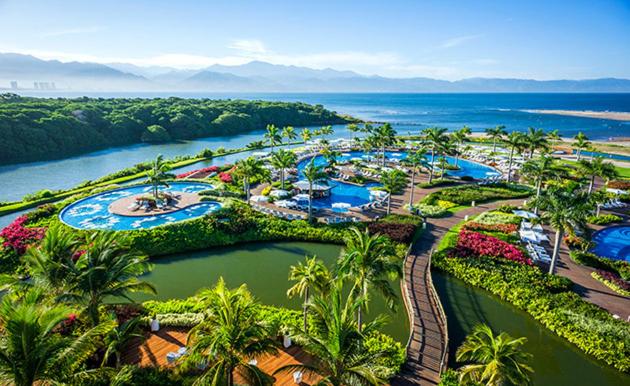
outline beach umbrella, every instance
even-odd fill
[[[531,219],[538,218],[538,217],[539,216],[532,212],[523,210],[516,210],[512,212],[517,216],[522,217],[527,219]]]

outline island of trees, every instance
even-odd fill
[[[6,164],[53,159],[109,147],[145,142],[164,142],[205,137],[237,134],[265,128],[270,123],[280,126],[315,126],[347,123],[351,119],[327,110],[323,106],[298,103],[259,101],[168,98],[145,99],[137,98],[114,98],[110,99],[85,97],[72,99],[62,98],[47,99],[24,97],[13,94],[2,94],[0,98],[0,164]]]

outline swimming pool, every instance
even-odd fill
[[[332,187],[330,196],[323,198],[314,199],[312,205],[317,208],[333,208],[333,204],[338,203],[346,203],[353,207],[365,204],[371,201],[369,188],[380,186],[380,183],[368,183],[362,186],[331,180],[328,184]],[[459,177],[468,176],[478,179],[501,174],[494,168],[482,164],[466,160],[460,159],[458,163],[460,170],[448,170],[447,175]],[[351,151],[345,152],[337,158],[340,163],[349,161],[359,159],[369,162],[377,163],[376,158],[380,157],[380,153],[374,152]],[[407,156],[407,152],[398,152],[386,151],[385,154],[388,159],[395,160],[404,160]],[[298,164],[299,178],[303,179],[302,169],[310,162],[310,158],[302,161]],[[319,166],[326,165],[327,161],[324,157],[319,155],[315,157],[314,164]],[[451,164],[455,164],[455,157],[446,156],[447,161]],[[430,154],[428,154],[427,159],[430,163]],[[438,158],[436,155],[435,159],[437,163]]]
[[[149,228],[202,216],[213,212],[222,207],[220,203],[212,201],[197,203],[173,212],[160,214],[148,214],[144,216],[125,216],[112,213],[109,209],[110,204],[120,199],[134,195],[149,194],[153,186],[149,185],[138,185],[140,186],[127,187],[105,192],[82,199],[71,204],[62,210],[59,216],[64,223],[75,228],[82,229],[115,230],[129,230]],[[213,185],[195,182],[171,182],[169,187],[161,187],[160,191],[194,193],[204,190],[212,189]]]
[[[599,256],[615,260],[621,260],[630,262],[630,226],[626,225],[624,226],[616,226],[605,228],[593,234],[592,240],[595,244],[595,247],[591,251]]]

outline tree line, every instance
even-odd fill
[[[164,142],[213,136],[238,134],[264,128],[269,124],[279,125],[310,126],[346,123],[349,119],[326,109],[321,105],[311,105],[299,102],[294,103],[262,101],[167,98],[144,99],[138,98],[37,98],[23,97],[13,94],[1,94],[0,99],[0,132],[2,136],[0,143],[0,164],[5,164],[52,159],[108,147],[125,145],[143,142]]]

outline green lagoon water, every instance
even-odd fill
[[[301,299],[287,299],[286,291],[291,284],[287,280],[290,266],[304,259],[305,255],[315,254],[331,267],[341,252],[341,246],[323,244],[295,242],[278,242],[274,243],[254,243],[175,255],[154,260],[154,270],[144,278],[155,285],[159,291],[157,297],[143,296],[137,300],[183,298],[193,295],[201,288],[213,286],[219,277],[223,277],[231,288],[245,283],[261,303],[300,309]],[[526,350],[534,355],[532,365],[535,370],[534,380],[536,385],[562,386],[566,385],[613,386],[630,385],[630,377],[590,359],[576,348],[543,327],[528,315],[484,291],[469,286],[457,279],[438,273],[434,273],[434,281],[447,314],[450,340],[451,366],[458,366],[453,360],[455,351],[475,324],[484,322],[497,331],[505,331],[516,337],[525,336],[528,340]],[[409,328],[406,314],[401,303],[397,314],[389,312],[380,298],[375,294],[369,310],[372,315],[384,312],[390,314],[390,321],[384,331],[406,344]],[[396,289],[400,296],[399,285]]]

